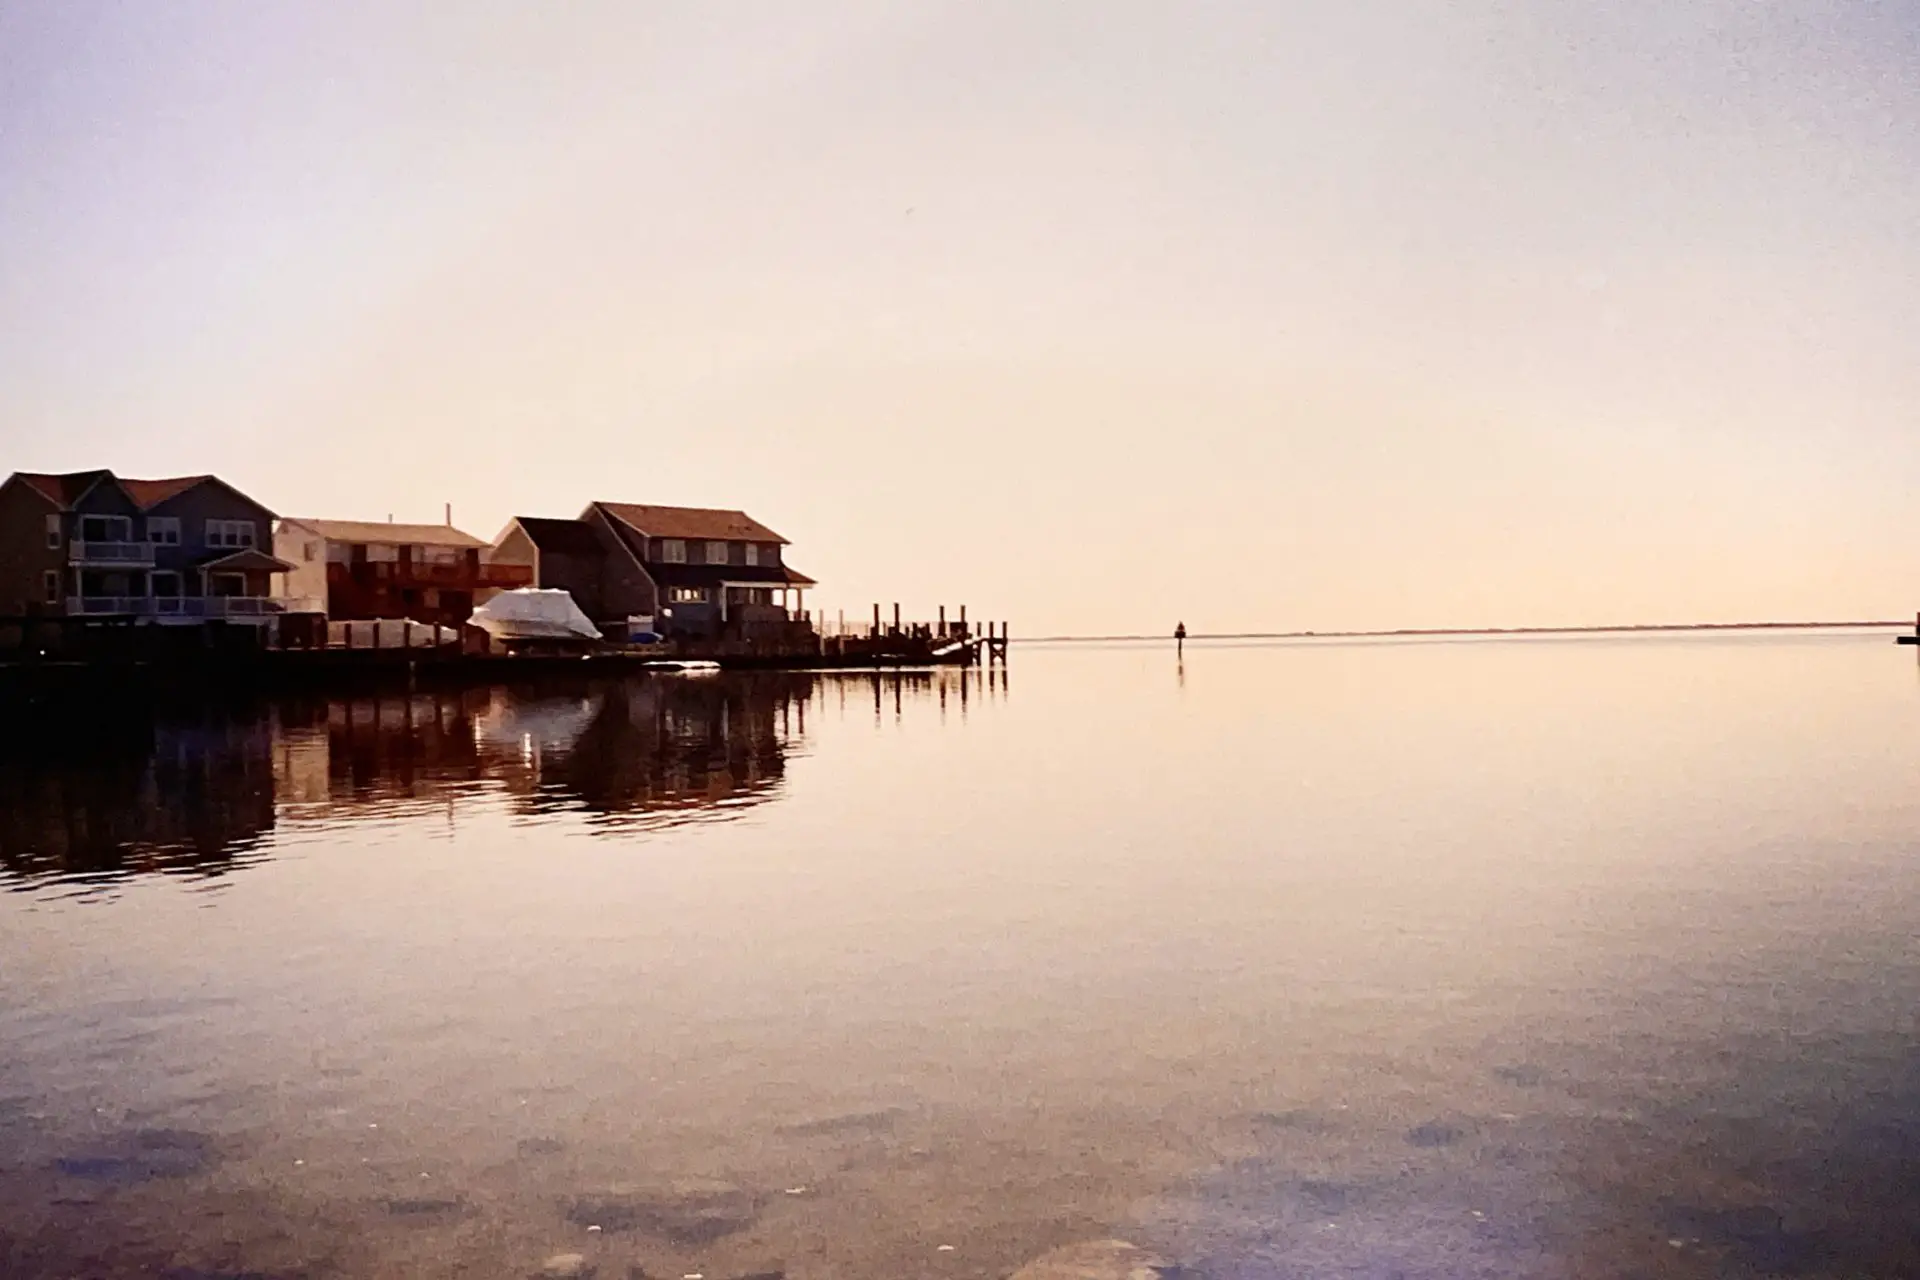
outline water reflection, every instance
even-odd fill
[[[1022,652],[1018,703],[1001,672],[557,685],[454,696],[284,703],[147,726],[46,763],[9,759],[6,796],[76,796],[105,777],[147,809],[125,834],[150,843],[191,827],[163,741],[221,742],[237,763],[187,756],[210,780],[263,772],[271,802],[238,866],[284,850],[212,895],[174,893],[156,877],[124,893],[0,895],[0,1276],[534,1276],[558,1255],[605,1276],[1003,1276],[1057,1246],[1118,1237],[1149,1248],[1192,1279],[1920,1275],[1920,971],[1914,692],[1883,641],[1767,639],[1197,647],[1188,673],[1162,645]],[[43,797],[7,830],[45,884],[74,813]]]
[[[268,708],[216,709],[162,719],[128,718],[42,726],[6,733],[0,757],[0,879],[31,881],[52,877],[94,882],[142,872],[214,876],[245,860],[274,826],[273,720]]]
[[[217,876],[264,855],[277,820],[335,823],[360,819],[395,819],[481,797],[504,798],[517,814],[584,814],[591,830],[727,818],[782,794],[789,757],[809,733],[809,715],[846,718],[849,700],[897,720],[914,703],[960,707],[1007,695],[1003,671],[835,673],[761,672],[702,678],[603,679],[424,693],[287,699],[132,714],[11,734],[0,752],[0,878],[18,887],[58,881],[109,881],[147,871]]]

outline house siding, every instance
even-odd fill
[[[50,569],[61,572],[65,592],[66,551],[63,522],[62,546],[56,550],[46,547],[46,516],[59,513],[57,506],[25,482],[11,481],[0,487],[0,615],[41,615],[62,612],[65,604],[50,606],[44,603],[44,573]]]
[[[275,545],[273,513],[258,502],[211,479],[153,506],[146,514],[148,518],[171,517],[180,520],[180,544],[156,546],[154,569],[180,572],[185,595],[193,596],[204,594],[198,568],[207,561],[233,553],[233,548],[211,546],[206,538],[208,520],[248,521],[254,525],[254,547],[271,555]],[[268,573],[248,573],[248,595],[268,595],[273,593]],[[147,537],[144,521],[136,521],[139,538]]]
[[[597,622],[604,624],[619,622],[630,616],[659,616],[659,599],[654,581],[637,559],[635,551],[621,538],[608,515],[596,507],[591,507],[580,518],[593,527],[605,547],[601,585],[601,613],[589,615]]]
[[[581,610],[590,618],[599,621],[606,618],[602,582],[606,555],[585,556],[553,551],[542,551],[539,556],[538,586],[567,591]]]
[[[489,562],[525,566],[532,570],[534,586],[567,591],[580,610],[596,622],[607,621],[603,597],[604,566],[608,555],[624,555],[619,549],[603,547],[593,555],[540,549],[517,521],[485,555]]]
[[[327,540],[317,532],[295,521],[281,521],[276,528],[272,543],[272,553],[278,558],[294,566],[292,571],[285,575],[285,595],[325,601],[327,594]]]

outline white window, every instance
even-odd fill
[[[56,570],[46,570],[43,576],[43,585],[44,599],[47,604],[54,604],[59,602],[61,595],[61,574]]]
[[[57,514],[51,514],[46,517],[46,546],[50,549],[58,549],[62,542],[61,516]]]
[[[729,562],[729,556],[728,543],[724,541],[707,541],[705,553],[706,564],[725,564]]]
[[[686,543],[681,539],[663,539],[660,543],[660,560],[665,563],[676,564],[686,563],[687,556]]]
[[[705,603],[708,599],[708,593],[705,588],[691,587],[675,587],[670,590],[670,602],[675,603]]]
[[[224,549],[241,549],[255,547],[255,526],[253,521],[209,519],[206,526],[206,539],[208,547]]]
[[[447,566],[460,566],[464,561],[464,549],[458,547],[436,546],[416,548],[414,559],[420,563]]]
[[[158,545],[179,545],[181,538],[181,523],[178,517],[149,517],[147,521],[148,542]]]
[[[757,566],[759,562],[759,544],[747,543],[744,548],[745,564],[749,566]]]
[[[310,563],[315,560],[317,552],[317,544],[311,541],[303,543],[303,560]]]

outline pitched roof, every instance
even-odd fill
[[[787,539],[737,510],[694,508],[601,502],[593,504],[646,536],[694,540],[736,540],[787,544]]]
[[[226,552],[204,560],[197,567],[202,569],[261,570],[272,572],[288,572],[294,570],[297,566],[255,548],[247,548],[238,551]]]
[[[137,479],[119,478],[119,484],[143,511],[214,478],[208,475],[157,479]]]
[[[662,586],[699,586],[712,587],[721,584],[809,587],[817,585],[813,578],[784,566],[697,565],[649,563],[647,572]]]
[[[285,521],[308,529],[333,542],[396,545],[401,544],[483,548],[489,545],[479,538],[448,525],[408,524],[385,522],[328,520],[286,517]]]
[[[584,521],[535,517],[517,517],[516,522],[539,550],[559,554],[600,555],[605,549],[593,527]]]
[[[18,478],[64,509],[70,509],[90,490],[103,481],[115,483],[141,510],[147,510],[216,477],[204,475],[155,479],[138,479],[115,476],[110,470],[98,469],[82,472],[59,474],[18,473]]]
[[[111,472],[103,469],[61,474],[16,473],[17,478],[63,509],[69,508],[90,489],[104,478],[112,478]]]

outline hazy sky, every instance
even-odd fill
[[[1538,623],[1898,615],[1920,606],[1920,10],[1915,0],[1425,0],[766,3],[0,3],[0,468],[221,473],[284,514],[455,521],[488,537],[512,514],[573,515],[590,499],[741,506],[789,536],[829,611],[900,599],[911,615],[961,600],[1026,632]]]

